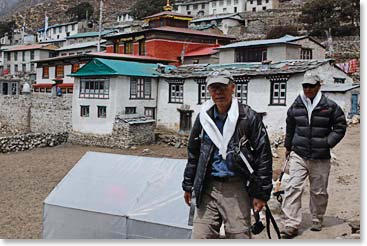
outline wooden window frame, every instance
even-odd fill
[[[97,118],[107,118],[107,106],[97,106]]]
[[[56,65],[55,68],[55,78],[58,77],[64,78],[64,65]]]
[[[85,118],[91,117],[90,116],[90,106],[88,105],[80,105],[80,117]]]
[[[131,77],[130,80],[130,99],[132,99],[147,100],[152,99],[152,79],[147,77]]]
[[[110,83],[109,79],[92,78],[89,78],[85,79],[81,79],[80,82],[79,98],[96,99],[109,99],[109,91]]]

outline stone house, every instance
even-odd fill
[[[194,29],[197,29],[197,27],[211,25],[211,24],[216,26],[221,30],[223,34],[228,35],[230,35],[229,30],[234,27],[242,26],[243,20],[242,22],[242,17],[238,14],[228,14],[224,15],[218,15],[209,17],[205,17],[192,20],[190,23],[190,27]]]
[[[263,11],[270,9],[275,9],[279,8],[279,0],[247,0],[246,3],[246,11],[256,12]]]
[[[79,26],[77,21],[72,22],[64,23],[63,23],[50,26],[46,27],[47,28],[45,33],[45,27],[41,28],[37,31],[37,38],[38,42],[43,43],[41,42],[56,41],[65,41],[68,36],[74,35],[80,32],[80,26]]]
[[[352,84],[352,79],[335,65],[332,60],[322,59],[324,60],[297,60],[274,62],[269,64],[251,63],[211,64],[183,65],[172,71],[161,75],[159,85],[157,111],[157,125],[183,132],[188,132],[191,128],[193,122],[200,110],[201,104],[210,98],[205,83],[206,76],[214,69],[226,69],[230,71],[235,78],[236,88],[235,96],[242,102],[250,106],[259,113],[263,115],[264,122],[270,134],[284,132],[285,128],[285,120],[287,110],[302,89],[301,83],[306,72],[318,74],[324,82],[321,88],[325,95],[336,101],[343,109],[347,116],[352,113],[358,101],[359,93],[359,85]]]
[[[66,45],[71,45],[79,43],[87,43],[95,41],[98,41],[99,33],[100,32],[82,32],[80,33],[79,33],[66,37]],[[101,32],[101,36],[110,34],[118,32],[115,30],[106,30]]]
[[[324,46],[308,36],[296,36],[286,35],[277,39],[255,40],[237,42],[219,47],[220,52],[219,55],[219,63],[224,64],[224,63],[243,62],[261,62],[266,60],[276,62],[284,60],[313,59],[324,59],[326,54],[326,50]]]

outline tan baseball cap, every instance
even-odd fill
[[[314,75],[309,73],[305,73],[303,82],[301,83],[304,84],[315,84],[319,82],[321,82],[321,80],[319,76],[318,75]]]
[[[232,83],[234,80],[230,72],[226,70],[214,70],[208,75],[206,80],[207,86],[208,86],[215,83],[229,84],[232,80]]]

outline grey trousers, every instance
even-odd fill
[[[194,219],[192,237],[194,239],[215,239],[219,238],[221,225],[224,223],[225,237],[231,239],[248,239],[252,237],[249,230],[251,223],[251,209],[249,196],[241,179],[237,181],[227,182],[210,181],[205,187],[203,191],[203,197],[199,208],[196,209]]]
[[[284,197],[282,205],[282,209],[285,216],[284,225],[299,229],[302,220],[301,205],[301,199],[304,185],[307,177],[309,178],[310,186],[310,197],[309,206],[312,217],[312,221],[320,222],[322,223],[324,214],[325,214],[328,202],[328,192],[327,194],[328,181],[330,170],[330,160],[306,160],[301,157],[292,151],[290,154],[289,163],[289,182],[286,184]]]

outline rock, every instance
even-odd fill
[[[352,221],[347,224],[351,227],[352,233],[352,234],[355,233],[360,230],[360,221],[356,220],[357,221]]]
[[[176,142],[174,146],[177,148],[180,148],[181,147],[181,143],[180,142]]]
[[[360,234],[358,234],[354,233],[350,235],[350,238],[353,239],[360,239]]]
[[[130,149],[135,150],[138,148],[135,146],[131,146]]]
[[[144,148],[143,153],[147,153],[151,150],[149,149],[145,149]]]

